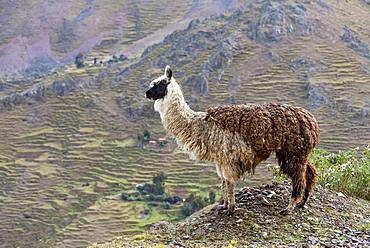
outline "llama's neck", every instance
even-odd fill
[[[160,114],[164,127],[174,136],[182,143],[184,142],[181,137],[184,132],[188,132],[189,128],[191,128],[194,122],[198,121],[203,114],[202,112],[196,112],[190,109],[190,108],[186,102],[179,86],[176,82],[172,82],[168,87],[168,92],[164,99],[158,100],[155,103],[155,108]]]

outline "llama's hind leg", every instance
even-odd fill
[[[291,213],[300,201],[301,201],[303,192],[305,190],[306,186],[306,163],[304,162],[295,162],[297,163],[292,163],[286,164],[287,168],[283,168],[283,173],[284,172],[290,176],[292,180],[292,190],[290,202],[286,209],[283,210],[279,213],[283,214],[287,214]]]
[[[307,163],[306,180],[306,186],[302,200],[297,206],[299,208],[303,208],[308,200],[316,182],[317,174],[316,168],[309,162]]]
[[[218,206],[218,209],[227,209],[228,207],[227,189],[227,184],[225,179],[221,178],[221,186],[222,196],[220,202]]]
[[[222,196],[219,205],[216,207],[219,209],[227,209],[228,205],[227,192],[227,186],[225,178],[223,177],[223,173],[222,173],[220,165],[216,164],[216,171],[221,181],[221,188]]]

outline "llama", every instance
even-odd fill
[[[167,131],[176,138],[178,144],[198,159],[215,163],[217,173],[221,180],[222,194],[220,209],[226,209],[231,213],[239,209],[235,206],[234,188],[237,181],[247,172],[254,172],[255,167],[261,162],[265,160],[274,152],[278,160],[281,171],[289,176],[292,181],[292,191],[289,205],[280,213],[285,214],[292,212],[296,207],[303,208],[313,189],[317,175],[316,169],[309,161],[310,153],[319,142],[320,134],[318,125],[313,115],[303,108],[286,105],[272,104],[257,105],[253,104],[237,105],[227,105],[209,108],[206,112],[194,112],[185,101],[180,86],[172,76],[172,71],[169,66],[166,66],[164,75],[150,82],[150,88],[146,93],[146,97],[154,101],[154,109],[159,112],[162,123]]]

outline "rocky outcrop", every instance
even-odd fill
[[[365,42],[360,40],[348,26],[345,26],[343,29],[343,33],[341,37],[342,40],[347,43],[348,47],[349,47],[365,58],[370,59],[370,50],[368,44]]]
[[[202,75],[194,75],[188,78],[188,80],[183,84],[186,85],[191,85],[193,92],[194,93],[198,95],[203,96],[207,94],[208,90],[208,80],[205,76],[201,74]]]
[[[323,105],[331,105],[331,102],[329,96],[328,90],[322,86],[318,86],[314,84],[311,80],[307,79],[306,86],[307,98],[309,102],[309,107],[315,109],[320,107]]]
[[[260,16],[257,22],[251,24],[249,34],[252,39],[261,42],[278,42],[285,38],[288,34],[293,32],[297,32],[303,35],[309,35],[313,33],[315,29],[313,23],[308,16],[305,6],[302,4],[289,4],[287,7],[280,3],[278,5],[275,1],[267,0],[262,6]]]
[[[52,95],[59,96],[63,96],[68,94],[77,89],[86,89],[90,87],[90,82],[82,80],[77,81],[71,78],[69,78],[62,80],[57,80],[50,84],[46,85],[42,84],[43,83],[32,86],[30,89],[22,92],[13,93],[6,96],[0,98],[0,110],[5,109],[9,110],[18,105],[23,104],[32,104],[35,102],[42,101],[47,95],[47,93],[51,93]]]

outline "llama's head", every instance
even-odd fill
[[[149,99],[155,100],[154,107],[155,110],[160,113],[162,120],[164,115],[169,107],[172,106],[176,102],[182,104],[184,108],[188,109],[189,108],[184,99],[181,89],[179,85],[173,77],[171,68],[167,65],[165,69],[164,75],[154,80],[150,84],[150,89],[146,93],[146,97]]]
[[[162,99],[167,95],[168,91],[168,86],[171,82],[172,76],[172,72],[171,67],[167,65],[165,69],[165,71],[164,75],[154,80],[150,83],[150,89],[146,91],[146,97],[149,99],[155,100]]]

